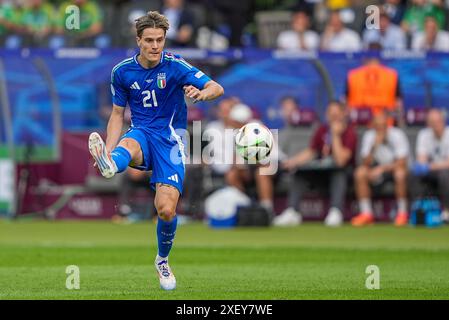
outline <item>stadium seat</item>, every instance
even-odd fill
[[[425,107],[420,107],[422,108],[417,107],[419,108],[411,108],[406,111],[406,122],[408,126],[421,126],[425,125],[427,113],[427,111]]]

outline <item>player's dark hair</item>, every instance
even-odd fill
[[[153,28],[157,29],[159,28],[164,30],[165,34],[169,28],[169,23],[167,18],[163,15],[156,11],[149,11],[146,15],[139,18],[135,20],[136,24],[135,24],[137,35],[139,38],[142,36],[143,32],[146,28]]]

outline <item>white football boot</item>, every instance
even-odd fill
[[[158,274],[160,283],[160,287],[165,290],[174,290],[176,287],[176,279],[173,273],[172,272],[167,259],[165,258],[160,259],[156,258],[155,262],[155,266]]]
[[[104,142],[101,137],[97,132],[92,132],[89,137],[89,150],[96,163],[99,170],[103,177],[110,178],[114,176],[117,171],[116,164],[111,160],[107,154],[106,147]]]
[[[342,225],[343,223],[343,215],[341,211],[337,208],[335,207],[331,207],[325,219],[325,225],[331,227],[337,227]]]
[[[276,226],[293,226],[300,225],[302,222],[302,215],[292,207],[285,209],[280,215],[276,216],[273,220],[273,225]]]

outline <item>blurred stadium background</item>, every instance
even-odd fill
[[[281,97],[289,95],[298,98],[302,111],[310,111],[321,121],[328,101],[343,98],[347,71],[362,64],[367,51],[361,47],[350,52],[330,50],[278,50],[276,40],[280,32],[290,29],[292,13],[298,10],[307,11],[312,18],[311,28],[322,33],[331,10],[339,9],[343,21],[362,38],[365,31],[366,6],[372,4],[404,11],[412,6],[412,1],[261,1],[109,1],[2,1],[2,44],[0,65],[1,101],[0,154],[1,158],[0,215],[23,215],[37,213],[59,218],[109,218],[115,214],[120,177],[108,184],[93,169],[85,144],[87,133],[96,130],[104,132],[111,101],[109,87],[110,70],[119,61],[136,52],[131,21],[149,9],[161,10],[164,6],[181,5],[184,19],[192,31],[187,42],[168,41],[169,46],[216,79],[225,87],[227,96],[236,96],[252,108],[254,114],[271,128],[282,129],[284,123],[279,106]],[[406,130],[413,145],[417,130],[423,125],[422,112],[431,107],[447,108],[449,99],[449,55],[435,50],[408,50],[386,50],[379,52],[384,63],[398,71],[407,122]],[[202,201],[206,195],[220,186],[220,182],[212,179],[207,167],[191,171],[204,182],[193,198],[187,193],[180,210],[194,211],[195,219],[203,215]],[[81,5],[82,31],[93,29],[89,36],[76,38],[71,32],[57,33],[66,16],[64,9],[70,4]],[[189,121],[201,120],[204,125],[216,117],[216,104],[190,106]],[[299,138],[292,140],[296,151],[307,145],[313,122],[299,124],[296,130]],[[285,206],[285,185],[282,180],[275,188],[275,208],[279,213]],[[305,219],[320,219],[325,204],[311,202]],[[436,2],[428,11],[438,16],[442,13],[447,16],[447,4]],[[380,218],[388,219],[389,203],[386,199],[382,206]],[[410,32],[407,42],[410,48],[412,37]],[[445,29],[449,19],[443,18]]]
[[[415,32],[419,32],[419,26],[411,27],[415,19],[424,19],[419,10],[436,17],[443,36],[449,28],[449,1],[357,0],[243,0],[127,1],[123,0],[75,1],[2,0],[0,8],[0,217],[90,220],[109,220],[118,214],[123,175],[106,182],[95,169],[87,148],[87,135],[94,130],[104,133],[111,105],[110,73],[113,66],[136,52],[131,21],[149,10],[161,10],[162,6],[182,4],[187,35],[169,40],[167,50],[178,53],[222,84],[228,97],[235,96],[252,108],[254,116],[273,129],[282,129],[285,123],[279,106],[281,98],[288,96],[296,97],[307,120],[296,124],[292,149],[299,150],[308,145],[316,120],[323,121],[328,101],[344,97],[347,71],[360,66],[375,48],[383,63],[398,71],[405,113],[405,130],[413,147],[418,130],[424,126],[425,112],[432,107],[449,110],[449,54],[443,45],[432,49],[413,47]],[[177,242],[183,250],[174,249],[174,267],[185,280],[183,290],[170,298],[263,298],[440,298],[447,299],[448,236],[446,227],[436,230],[396,230],[387,226],[366,230],[354,229],[347,226],[329,231],[314,224],[296,229],[233,230],[229,235],[193,224],[180,229]],[[93,291],[77,298],[165,298],[157,292],[149,294],[144,289],[151,258],[148,254],[148,242],[154,248],[155,235],[146,224],[119,229],[108,221],[82,225],[78,222],[38,223],[28,224],[25,218],[14,224],[8,219],[0,219],[3,291],[0,298],[74,298],[64,288],[42,293],[42,288],[52,288],[65,280],[53,273],[56,268],[73,263],[84,265]],[[338,10],[343,24],[358,35],[358,48],[349,51],[318,46],[311,50],[283,50],[277,41],[280,32],[290,29],[293,12],[304,9],[311,18],[311,27],[320,37],[324,33],[332,10]],[[187,165],[187,183],[192,182],[179,204],[179,214],[188,219],[200,221],[205,217],[204,199],[225,184],[214,176],[207,165]],[[391,23],[404,26],[404,48],[382,48],[364,37],[367,5],[378,5],[388,12]],[[135,186],[127,200],[141,219],[150,220],[155,214],[152,202],[152,192],[145,186]],[[384,266],[388,283],[382,296],[365,290],[364,267],[372,262]],[[323,220],[329,200],[311,195],[301,203],[305,221]],[[89,7],[81,11],[83,37],[60,28],[67,16],[64,9],[71,4],[85,6]],[[189,105],[189,124],[196,120],[202,121],[202,127],[216,118],[218,102]],[[395,200],[391,189],[377,197],[374,206],[378,220],[390,221]],[[287,180],[280,178],[275,185],[274,209],[277,215],[286,208]],[[348,219],[356,213],[356,203],[353,196],[348,203],[344,218]],[[100,283],[120,277],[111,292]],[[172,16],[178,23],[182,16],[175,10]],[[283,269],[282,276],[273,271],[281,265]],[[352,278],[347,275],[357,269],[360,274]],[[204,263],[200,270],[194,265],[197,261]],[[211,287],[204,287],[204,281],[211,281]]]

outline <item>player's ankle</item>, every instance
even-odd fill
[[[164,257],[162,257],[158,254],[157,253],[155,261],[158,262],[156,263],[166,260],[164,261],[168,261],[168,256]]]

